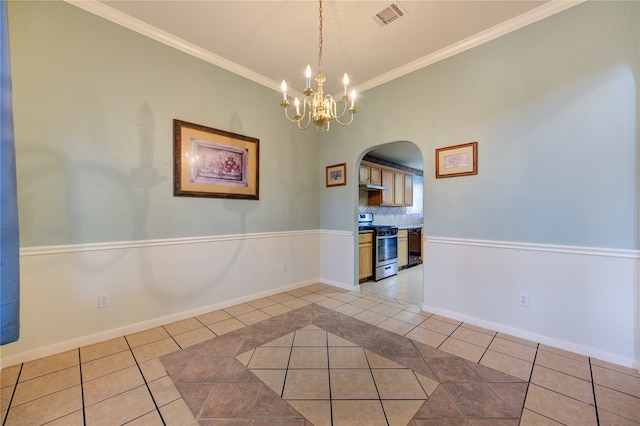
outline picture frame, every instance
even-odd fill
[[[340,163],[342,164],[337,164],[326,167],[326,187],[330,187],[337,186],[346,185],[346,163]]]
[[[475,175],[478,173],[477,155],[477,148],[478,142],[471,142],[463,144],[441,148],[437,148],[435,152],[436,158],[436,178],[444,178],[460,176]]]
[[[174,118],[174,196],[259,200],[259,139],[241,135],[180,120]]]

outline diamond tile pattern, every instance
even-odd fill
[[[419,377],[425,382],[432,380],[392,361],[382,365],[374,354],[316,326],[309,325],[280,339],[267,343],[269,348],[277,346],[290,351],[289,362],[283,369],[259,370],[255,374],[261,378],[265,373],[265,382],[271,389],[297,409],[306,419],[312,418],[324,424],[333,424],[339,421],[341,410],[357,411],[359,407],[370,407],[365,413],[367,423],[394,424],[405,423],[412,418],[427,398],[427,391],[423,389]],[[243,360],[246,366],[251,366],[253,356],[260,356],[262,346],[241,355],[236,359]],[[318,401],[329,401],[330,411],[324,410],[324,414],[318,413]],[[296,403],[312,399],[312,404]],[[373,363],[369,363],[367,353],[373,358]]]

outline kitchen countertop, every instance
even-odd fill
[[[421,224],[417,225],[397,225],[398,229],[418,229],[423,228],[423,225]]]
[[[424,226],[420,224],[418,225],[399,225],[396,227],[400,230],[407,229],[407,230],[412,229],[422,229],[423,227]],[[358,232],[360,233],[371,233],[374,231],[369,229],[370,230],[364,230]]]

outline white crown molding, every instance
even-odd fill
[[[497,38],[582,3],[587,0],[553,0],[530,11],[474,35],[395,69],[359,85],[356,88],[359,93],[383,84],[455,55],[493,40]]]
[[[360,93],[398,78],[417,70],[492,40],[581,3],[587,0],[553,0],[539,7],[454,44],[402,66],[356,86],[355,89]],[[96,0],[64,0],[68,3],[115,23],[139,33],[252,81],[279,92],[281,83],[272,80],[260,74],[177,37],[137,19],[116,10]]]
[[[188,42],[162,30],[114,9],[96,0],[65,0],[66,2],[105,19],[141,34],[188,54],[267,87],[280,92],[280,84],[262,75]]]

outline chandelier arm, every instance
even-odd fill
[[[329,101],[330,103],[330,115],[332,119],[334,119],[339,118],[337,114],[337,104],[333,98],[331,97]]]
[[[294,119],[293,119],[289,117],[288,112],[288,107],[285,107],[284,110],[285,117],[286,117],[288,121],[295,123],[299,121]]]
[[[298,128],[301,130],[306,130],[309,126],[311,122],[311,118],[312,114],[311,113],[311,108],[310,97],[308,94],[303,100],[302,105],[303,103],[303,109],[302,114],[300,118],[297,123]],[[305,126],[300,124],[302,122],[304,117],[307,117]]]
[[[285,107],[284,110],[285,117],[291,122],[294,123],[299,123],[301,119],[302,118],[298,119],[294,118],[290,118],[288,114],[288,107]]]
[[[342,118],[344,115],[348,110],[348,103],[346,100],[342,99],[341,101],[336,101],[329,95],[326,97],[329,98],[331,103],[333,107],[331,115],[332,118],[337,120],[338,119]],[[341,113],[337,115],[338,103],[341,102],[344,106]]]
[[[355,107],[352,112],[350,107],[349,113],[350,111],[351,117],[349,121],[344,123],[342,122],[337,118],[335,120],[339,125],[343,126],[347,126],[349,125],[353,122],[355,113]]]
[[[310,113],[307,117],[307,121],[305,125],[303,126],[301,126],[302,118],[297,123],[298,128],[301,130],[306,130],[309,126],[311,122],[311,117]]]

